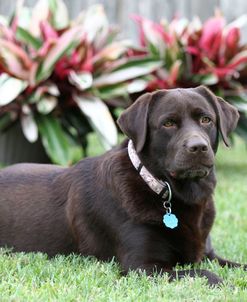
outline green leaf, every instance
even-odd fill
[[[27,30],[29,30],[30,29],[31,13],[32,15],[31,8],[23,6],[24,2],[25,1],[15,1],[17,2],[15,14],[16,19],[17,23],[17,27],[19,27],[19,26]]]
[[[69,131],[72,135],[76,135],[80,140],[80,144],[83,140],[87,141],[87,137],[86,137],[89,132],[92,132],[92,129],[88,122],[87,118],[85,116],[78,107],[75,109],[74,107],[69,109],[63,114],[62,119],[63,125],[65,125],[66,131]],[[72,131],[76,130],[73,134]],[[70,129],[74,130],[70,131]]]
[[[139,62],[135,65],[119,69],[108,74],[105,74],[95,79],[93,83],[93,86],[97,87],[107,85],[112,85],[121,82],[137,78],[138,77],[149,74],[161,67],[162,67],[163,63],[162,61],[158,60],[152,60],[154,61],[150,61],[144,62],[146,61]]]
[[[37,50],[38,49],[42,46],[42,43],[40,39],[36,38],[26,30],[24,28],[18,27],[16,33],[16,38],[20,41],[26,43],[31,46],[35,49]]]
[[[213,85],[217,84],[219,80],[217,76],[214,74],[209,74],[205,75],[197,75],[193,76],[193,80],[196,84],[197,83],[205,85]]]
[[[74,71],[72,71],[69,75],[69,77],[68,78],[70,83],[75,86],[78,90],[83,91],[91,87],[93,82],[93,78],[91,73],[87,72],[83,72],[77,73]]]
[[[37,0],[34,5],[31,11],[30,30],[31,33],[36,37],[41,37],[40,23],[45,20],[49,20],[50,12],[50,10],[48,0]]]
[[[148,43],[148,47],[149,51],[152,55],[152,56],[160,58],[161,56],[160,51],[159,53],[159,49],[156,48],[155,45],[151,44],[153,43]]]
[[[129,84],[128,82],[105,86],[99,87],[94,93],[102,99],[107,100],[112,99],[118,97],[124,97],[128,98],[128,94],[135,93],[143,91],[147,86],[149,80],[145,80],[144,78],[140,78],[132,81]]]
[[[8,104],[14,100],[22,91],[24,91],[27,86],[27,82],[11,77],[8,74],[4,73],[0,75],[0,106],[3,106]]]
[[[80,25],[83,30],[85,34],[86,32],[88,42],[93,44],[97,46],[98,43],[105,39],[109,31],[109,24],[107,18],[105,14],[103,5],[101,4],[96,4],[91,6],[85,11],[80,14],[75,22]]]
[[[104,100],[111,99],[116,98],[114,97],[124,96],[128,97],[127,84],[125,83],[121,83],[113,85],[99,87],[96,91],[95,93],[102,99]]]
[[[128,93],[135,93],[139,92],[144,91],[148,84],[148,81],[147,81],[143,79],[136,79],[129,83],[127,89]]]
[[[231,100],[230,104],[234,105],[238,110],[240,112],[247,113],[247,101],[243,102],[242,100],[238,101],[233,101],[232,103],[232,101],[229,97],[229,100]]]
[[[229,102],[233,104],[239,109],[237,110],[247,113],[247,98],[246,96],[244,97],[240,95],[235,95],[237,96],[233,96],[227,97],[227,101],[231,101]]]
[[[40,113],[44,114],[48,114],[53,111],[53,109],[57,106],[58,100],[57,102],[57,97],[50,95],[44,95],[37,103],[37,109]]]
[[[124,40],[122,41],[114,42],[104,47],[95,55],[94,60],[94,64],[97,64],[98,62],[111,61],[117,60],[120,57],[127,51],[130,45],[130,44],[129,40]]]
[[[83,113],[87,118],[91,126],[95,131],[99,137],[99,138],[105,149],[109,149],[113,147],[113,146],[117,144],[117,130],[115,124],[111,115],[106,105],[98,98],[92,96],[88,97],[82,95],[74,94],[74,99],[79,107]]]
[[[118,36],[119,30],[120,29],[114,28],[110,28],[108,32],[106,34],[104,38],[103,40],[102,38],[102,47],[104,47],[104,45],[108,45],[112,43],[113,43],[113,42],[116,38],[117,34]]]
[[[67,8],[65,4],[62,0],[49,0],[49,4],[52,14],[52,23],[54,27],[58,30],[64,29],[65,28],[69,26],[69,16]]]
[[[38,128],[36,123],[33,117],[33,115],[31,111],[30,110],[28,114],[23,114],[21,117],[21,125],[23,133],[27,140],[32,143],[38,140]]]
[[[0,131],[2,131],[6,129],[6,127],[7,127],[13,123],[14,119],[15,121],[16,116],[14,116],[9,112],[6,113],[0,117]]]
[[[164,64],[165,63],[161,60],[156,59],[158,58],[148,57],[141,57],[136,58],[128,58],[128,60],[123,64],[119,66],[114,70],[112,71],[116,71],[124,69],[131,67],[145,66],[153,63],[156,64],[160,63]]]
[[[41,115],[36,118],[38,125],[39,131],[41,135],[41,139],[47,153],[54,163],[60,164],[66,166],[67,166],[73,162],[73,153],[71,143],[67,135],[62,128],[59,120],[50,115]]]
[[[144,21],[142,27],[145,38],[153,47],[157,49],[158,53],[161,55],[164,53],[166,46],[167,48],[166,43],[161,33],[154,28],[152,23],[148,21]]]

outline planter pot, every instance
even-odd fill
[[[50,160],[46,154],[40,140],[34,143],[31,143],[26,140],[22,132],[21,127],[18,122],[5,132],[3,133],[0,132],[0,164],[7,165],[23,162],[50,163]]]

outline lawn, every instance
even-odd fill
[[[60,301],[115,301],[156,301],[221,301],[247,301],[247,274],[241,269],[234,269],[221,268],[215,263],[204,263],[199,266],[214,271],[226,281],[222,287],[212,289],[207,286],[205,280],[198,278],[194,279],[186,278],[180,282],[168,283],[166,276],[159,276],[152,278],[131,273],[126,277],[120,277],[118,265],[113,261],[109,263],[102,263],[93,258],[83,258],[72,255],[68,257],[58,256],[50,260],[43,254],[17,254],[2,250],[0,256],[0,301]],[[217,218],[212,232],[214,244],[219,254],[233,260],[247,263],[247,208],[245,203],[247,194],[247,153],[246,146],[238,140],[232,149],[228,150],[221,146],[217,158],[217,165],[218,185],[215,195],[217,210]],[[101,150],[92,145],[89,153],[96,155]]]

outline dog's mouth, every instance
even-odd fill
[[[209,175],[210,171],[212,168],[212,166],[208,167],[204,166],[203,167],[191,168],[180,170],[173,170],[169,171],[169,173],[172,178],[179,179],[199,179],[207,177]]]

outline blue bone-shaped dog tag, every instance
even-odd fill
[[[173,214],[169,213],[166,213],[163,217],[163,222],[165,225],[167,227],[172,229],[177,227],[178,225],[178,221],[177,217]]]

